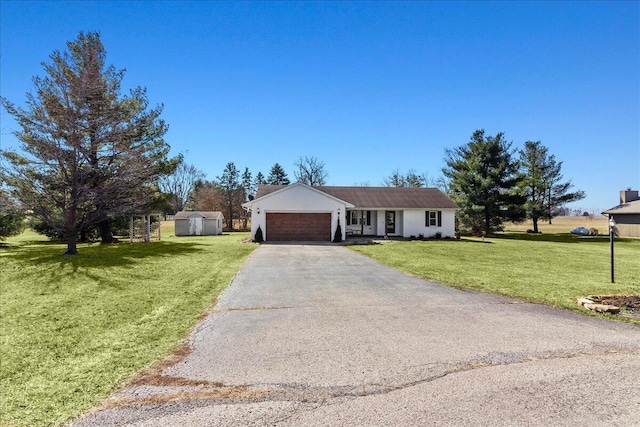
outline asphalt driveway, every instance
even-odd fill
[[[400,273],[342,247],[327,245],[290,245],[263,245],[253,253],[228,289],[222,294],[213,312],[195,329],[190,341],[191,352],[172,366],[112,396],[102,408],[76,422],[76,426],[117,425],[152,426],[178,425],[185,426],[258,425],[290,426],[489,425],[638,425],[640,418],[640,327],[584,316],[580,314],[481,293],[456,290]]]

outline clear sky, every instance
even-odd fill
[[[527,140],[540,140],[563,164],[563,174],[588,196],[573,206],[598,212],[617,204],[619,189],[640,188],[640,2],[391,2],[366,2],[42,1],[0,1],[0,89],[2,96],[22,106],[34,75],[44,75],[41,64],[55,50],[61,50],[82,31],[99,31],[107,52],[107,62],[126,71],[124,86],[146,86],[152,105],[163,103],[170,130],[166,136],[174,154],[184,152],[187,162],[205,171],[210,180],[221,174],[227,162],[234,162],[239,169],[267,175],[273,163],[280,163],[293,181],[294,163],[300,156],[314,156],[325,162],[329,185],[378,185],[394,170],[416,170],[436,179],[440,174],[446,149],[466,144],[474,130],[482,128],[491,135],[502,131],[517,149]],[[1,117],[2,149],[19,145],[11,133],[17,126],[3,110]]]

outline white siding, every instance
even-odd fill
[[[418,236],[421,234],[425,237],[432,237],[438,232],[442,233],[442,237],[455,237],[455,210],[442,210],[442,219],[440,227],[434,226],[426,227],[426,209],[408,209],[404,211],[404,222],[403,237]]]

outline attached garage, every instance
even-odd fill
[[[282,213],[268,212],[266,215],[266,240],[271,241],[331,241],[331,213]]]
[[[299,182],[291,185],[281,186],[261,186],[260,188],[269,188],[273,190],[263,196],[259,195],[254,199],[243,204],[245,208],[251,211],[252,238],[256,235],[259,228],[264,241],[270,242],[285,241],[306,241],[331,242],[340,223],[344,240],[344,224],[341,220],[348,208],[354,207],[351,204],[317,189]]]

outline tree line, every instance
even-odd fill
[[[259,171],[254,177],[247,167],[241,172],[234,162],[228,162],[220,175],[213,180],[206,180],[204,173],[185,163],[179,165],[176,172],[161,179],[160,184],[160,189],[171,196],[170,214],[185,209],[207,211],[218,210],[223,212],[225,219],[225,227],[229,230],[233,229],[233,221],[237,219],[241,220],[243,229],[247,229],[248,214],[242,207],[243,203],[254,198],[259,185],[267,184],[272,185],[289,185],[291,181],[284,169],[278,162],[274,164],[266,177]],[[323,162],[313,156],[305,156],[298,159],[294,164],[296,168],[294,175],[297,182],[303,182],[309,185],[325,185],[328,176]]]
[[[227,229],[232,229],[234,219],[243,220],[245,229],[249,218],[240,205],[254,196],[260,184],[287,185],[291,182],[282,165],[275,163],[266,177],[259,171],[255,176],[245,167],[242,171],[232,162],[227,163],[222,173],[213,180],[207,180],[205,173],[187,163],[183,155],[169,157],[170,148],[164,139],[168,126],[161,117],[163,106],[149,107],[145,88],[137,87],[121,95],[121,83],[125,72],[105,64],[106,54],[98,33],[81,33],[76,40],[67,43],[67,52],[55,51],[43,66],[47,77],[34,77],[35,92],[27,94],[26,107],[21,108],[2,97],[2,107],[17,120],[20,130],[13,132],[21,143],[21,151],[2,150],[0,168],[0,238],[19,232],[24,225],[23,219],[25,210],[30,211],[36,230],[67,240],[67,255],[77,254],[77,241],[98,235],[103,243],[114,242],[113,227],[120,227],[131,214],[163,210],[169,214],[186,209],[223,211]],[[484,130],[476,130],[467,144],[445,151],[445,166],[440,177],[433,179],[412,169],[405,173],[395,170],[383,180],[382,185],[400,187],[438,187],[460,205],[459,222],[475,232],[501,231],[503,222],[531,219],[536,233],[539,220],[550,219],[563,205],[586,197],[583,191],[572,191],[572,182],[563,180],[561,164],[539,141],[527,141],[519,151],[512,150],[503,133],[486,136]],[[314,157],[304,156],[295,161],[294,180],[314,186],[326,185],[328,177],[324,162]]]
[[[431,180],[426,173],[419,173],[414,168],[403,174],[397,169],[383,179],[382,185],[392,187],[437,187],[450,196],[461,208],[457,216],[461,225],[475,233],[501,231],[505,221],[520,222],[528,218],[532,221],[534,234],[539,232],[539,220],[552,220],[566,204],[583,199],[586,194],[582,191],[571,191],[573,185],[570,180],[565,181],[561,172],[562,162],[557,160],[540,141],[526,141],[520,150],[512,150],[512,143],[507,141],[504,134],[486,135],[484,130],[475,130],[467,144],[445,151],[445,166],[440,177]],[[191,207],[200,210],[222,210],[227,220],[227,227],[231,229],[234,217],[242,219],[246,228],[248,216],[240,205],[255,196],[255,190],[259,184],[289,185],[290,181],[282,166],[276,162],[266,180],[259,171],[254,180],[247,167],[241,175],[233,163],[228,163],[217,181],[194,180]],[[323,162],[314,157],[304,157],[297,160],[295,175],[297,181],[313,185],[324,185],[327,177]]]

